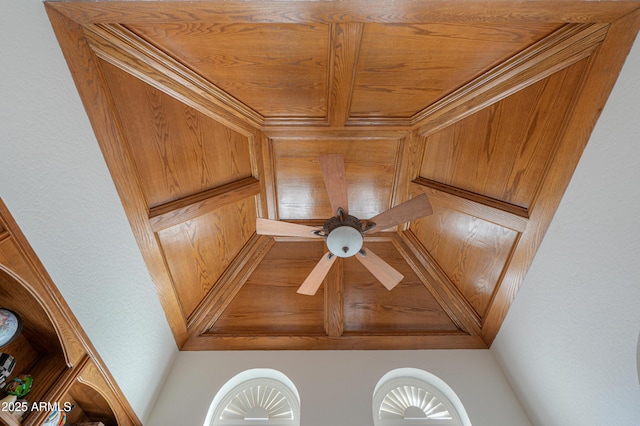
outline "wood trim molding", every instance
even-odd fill
[[[423,192],[433,201],[438,205],[455,210],[497,225],[519,232],[524,232],[529,221],[528,216],[528,210],[522,208],[514,205],[466,191],[455,188],[427,179],[420,177],[412,181],[412,188],[416,189]]]
[[[249,156],[251,167],[251,171],[253,178],[257,180],[260,186],[256,201],[256,217],[263,217],[268,213],[269,207],[267,194],[268,186],[265,178],[266,174],[265,169],[265,162],[263,156],[264,155],[262,145],[264,136],[261,131],[256,130],[254,135],[248,138],[249,146]]]
[[[82,370],[91,360],[90,356],[85,354],[76,364],[73,368],[67,369],[57,381],[57,388],[52,392],[44,397],[47,400],[56,401],[60,401],[71,386],[82,372]],[[44,418],[46,418],[45,414]]]
[[[274,239],[266,236],[261,236],[254,234],[236,256],[208,293],[196,308],[188,320],[188,325],[191,341],[210,329],[240,290],[255,269],[260,263],[275,243]]]
[[[368,127],[349,127],[335,128],[323,126],[313,127],[269,127],[264,129],[265,134],[271,139],[277,141],[278,139],[295,140],[330,140],[334,139],[347,140],[384,140],[393,139],[395,140],[404,138],[411,133],[411,130],[406,128],[381,128],[372,126]]]
[[[195,218],[212,211],[256,195],[260,194],[261,188],[260,182],[251,176],[228,184],[151,208],[149,214],[150,225],[154,233]]]
[[[55,33],[64,55],[112,177],[142,254],[155,286],[169,324],[179,347],[188,339],[185,316],[175,291],[172,278],[165,260],[159,243],[149,223],[148,208],[132,159],[125,147],[124,138],[118,119],[115,115],[111,96],[96,58],[85,37],[83,27],[60,14],[54,3],[47,3],[46,8]]]
[[[142,39],[122,25],[116,24],[96,24],[83,27],[85,35],[96,56],[121,69],[211,118],[221,122],[236,131],[246,136],[252,136],[252,130],[261,126],[264,121],[263,116],[217,87],[154,46]]]
[[[164,0],[150,8],[146,1],[72,2],[51,3],[56,10],[79,23],[119,22],[124,23],[157,23],[195,21],[204,21],[226,23],[250,22],[257,23],[353,22],[410,23],[441,22],[478,23],[495,22],[575,22],[579,23],[600,22],[610,22],[638,8],[638,2],[633,0],[611,1],[564,1],[548,0],[526,1],[511,0],[496,2],[487,7],[487,0],[479,0],[460,2],[444,2],[440,0],[426,0],[417,2],[413,0],[396,0],[392,3],[385,0],[354,0],[349,2],[324,0],[292,1],[281,1],[275,9],[271,0],[264,0],[233,2],[222,0],[198,1],[186,3],[170,0]]]
[[[348,119],[360,47],[363,28],[363,23],[336,23],[331,25],[331,40],[330,44],[331,54],[330,72],[329,81],[330,92],[328,98],[329,123],[333,126],[344,126]]]
[[[474,80],[418,113],[410,120],[418,128],[421,136],[427,136],[436,132],[551,75],[589,56],[602,42],[606,36],[609,24],[600,23],[596,24],[568,24]]]
[[[412,181],[418,176],[422,161],[425,144],[423,139],[418,137],[414,131],[399,141],[398,164],[396,168],[397,172],[395,178],[393,195],[394,197],[391,201],[391,208],[409,200]],[[406,223],[403,230],[409,225]]]
[[[277,220],[279,219],[279,214],[276,184],[275,165],[275,160],[273,140],[264,135],[263,134],[261,141],[261,146],[263,169],[264,173],[262,179],[265,189],[264,196],[267,207],[266,218]]]
[[[117,410],[113,410],[112,404],[110,403],[114,397],[117,398],[117,394],[113,394],[113,389],[105,380],[100,368],[95,363],[91,361],[84,365],[77,381],[91,388],[103,397],[113,412],[119,425],[123,425],[128,424],[124,418],[122,413]]]
[[[385,231],[377,234],[369,235],[364,235],[364,243],[379,242],[392,242],[394,237],[393,238],[394,231]],[[274,242],[300,242],[321,241],[317,239],[315,241],[308,238],[299,237],[278,236],[273,236]],[[308,223],[312,223],[316,225],[309,225],[322,227],[323,223],[319,221],[286,221],[288,222],[305,224]]]
[[[489,346],[492,344],[523,281],[527,271],[552,219],[599,116],[612,89],[640,27],[640,8],[634,12],[611,24],[607,37],[598,49],[589,59],[588,67],[582,90],[575,100],[557,151],[541,186],[537,199],[545,199],[544,204],[532,206],[529,223],[526,230],[522,235],[513,253],[509,266],[501,280],[485,315],[482,336]]]
[[[453,321],[461,330],[472,335],[481,335],[482,320],[466,300],[460,292],[440,268],[435,260],[422,248],[420,242],[410,229],[399,234],[394,241],[394,246],[412,268],[423,284]]]
[[[258,335],[246,336],[238,336],[206,334],[200,336],[196,339],[189,340],[182,350],[373,350],[383,350],[442,349],[484,349],[488,348],[480,336],[461,333],[386,335],[362,335],[344,334],[339,337],[334,337],[319,335],[289,336],[262,336]]]

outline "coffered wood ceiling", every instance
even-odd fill
[[[101,2],[49,2],[47,9],[177,342],[183,350],[246,349],[359,349],[486,348],[492,343],[528,269],[640,25],[638,1],[299,1]],[[435,213],[394,230],[366,236],[365,245],[405,276],[400,284],[389,292],[355,259],[338,259],[315,297],[295,293],[326,250],[322,241],[255,235],[256,217],[319,225],[333,215],[317,158],[327,153],[341,153],[345,158],[350,214],[366,220],[423,192],[429,196]]]

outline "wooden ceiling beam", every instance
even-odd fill
[[[424,178],[418,177],[412,181],[411,185],[413,189],[423,192],[427,195],[434,205],[446,207],[503,227],[519,232],[524,232],[529,221],[528,216],[528,210],[517,206],[467,191],[462,190]]]
[[[158,23],[194,21],[228,23],[268,23],[348,22],[415,23],[442,22],[464,23],[551,22],[610,22],[638,8],[638,1],[598,1],[582,0],[568,1],[546,0],[526,1],[516,0],[492,2],[489,8],[486,0],[458,1],[424,0],[397,0],[390,2],[386,0],[320,1],[316,0],[300,1],[280,1],[275,8],[272,0],[240,1],[219,0],[184,2],[167,0],[156,2],[152,8],[147,1],[61,2],[48,3],[57,10],[79,23],[117,22],[126,23]]]
[[[357,66],[360,45],[363,29],[363,23],[337,23],[331,25],[330,58],[330,83],[328,100],[329,122],[333,127],[343,127],[348,119]]]
[[[324,325],[326,333],[330,337],[338,337],[342,335],[344,331],[344,286],[343,259],[338,258],[324,280],[323,286],[324,290]]]
[[[481,335],[482,321],[473,308],[437,264],[435,260],[422,248],[420,242],[410,229],[398,234],[393,243],[396,248],[413,270],[423,284],[436,300],[451,319],[461,330],[472,335]]]
[[[543,39],[458,89],[447,96],[416,114],[411,120],[421,136],[428,136],[525,88],[589,56],[602,42],[606,36],[609,24],[600,23],[596,24],[567,24]]]
[[[179,224],[220,208],[243,200],[261,193],[261,186],[259,181],[252,177],[248,177],[228,184],[157,206],[150,209],[149,218],[150,224],[153,232],[157,232]]]
[[[248,137],[254,136],[254,130],[260,128],[265,119],[259,113],[237,100],[167,54],[141,38],[120,24],[97,24],[84,26],[85,36],[94,52],[98,57],[136,77],[159,90],[173,97],[188,106]]]

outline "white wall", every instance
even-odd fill
[[[489,350],[433,350],[429,351],[274,351],[252,352],[183,352],[179,354],[148,422],[149,426],[171,426],[178,425],[199,426],[203,424],[210,404],[219,389],[228,380],[240,372],[252,368],[271,368],[281,371],[293,381],[300,394],[302,426],[372,426],[372,395],[377,382],[386,373],[394,368],[411,367],[427,370],[442,379],[454,390],[464,405],[474,426],[526,426],[531,424]]]
[[[0,196],[5,202],[137,413],[143,420],[148,415],[154,396],[177,350],[156,294],[81,103],[41,2],[36,0],[5,0],[0,7],[0,164]]]
[[[625,65],[536,258],[492,348],[535,424],[544,426],[593,425],[637,426],[640,422],[640,391],[637,368],[638,335],[640,326],[640,40],[635,45]]]

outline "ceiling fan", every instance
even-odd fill
[[[332,210],[337,214],[328,219],[322,228],[261,218],[257,218],[256,233],[260,235],[299,237],[324,239],[329,250],[321,259],[296,292],[307,295],[314,295],[337,258],[356,257],[388,290],[392,289],[403,279],[403,275],[384,261],[370,249],[363,248],[364,235],[378,232],[409,221],[432,214],[432,208],[427,196],[423,193],[364,222],[348,213],[347,188],[343,154],[326,154],[318,158]]]

